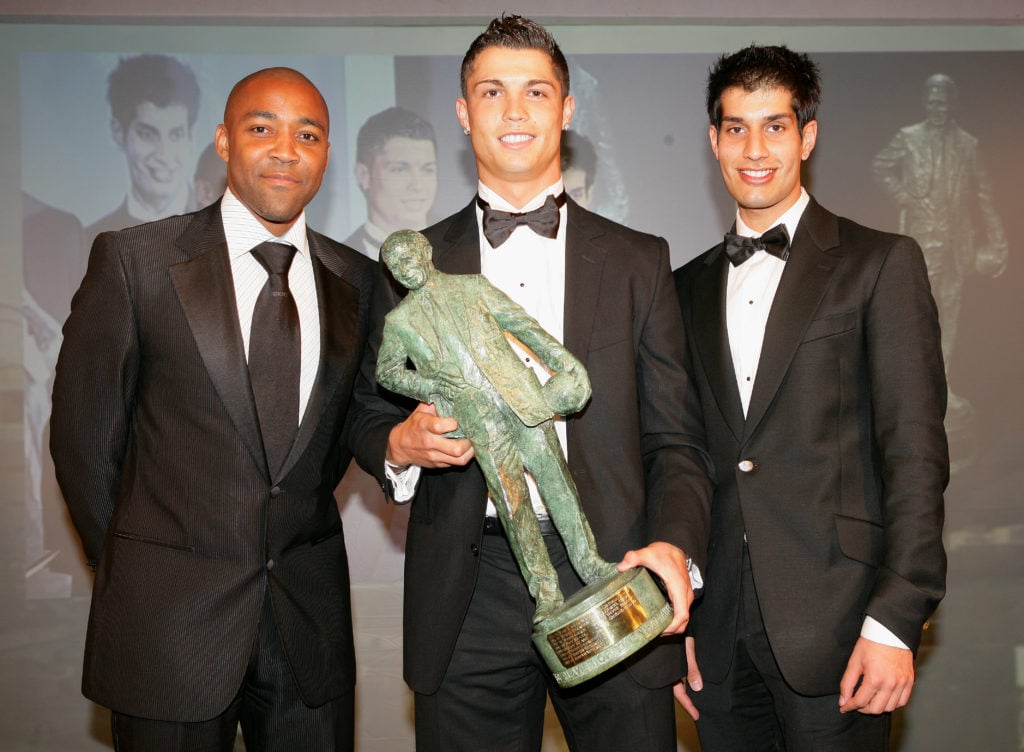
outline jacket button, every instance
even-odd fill
[[[479,545],[475,543],[471,543],[473,544],[470,544],[470,550],[474,557],[479,555]]]
[[[275,565],[275,563],[273,559],[268,559],[266,563],[266,569],[269,571],[273,569]]]
[[[279,486],[274,486],[270,491],[270,497],[275,498],[279,497],[283,492]]]
[[[755,468],[755,464],[752,460],[746,459],[739,462],[737,466],[740,471],[744,473],[748,473],[752,472]]]

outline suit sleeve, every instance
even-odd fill
[[[666,541],[678,545],[702,571],[706,571],[707,549],[710,531],[710,503],[712,492],[712,464],[706,448],[702,409],[696,386],[692,380],[680,307],[669,265],[669,251],[666,241],[659,239],[659,256],[653,283],[653,296],[640,334],[636,365],[641,424],[641,447],[645,471],[648,517],[651,541]]]
[[[947,395],[936,306],[931,294],[924,260],[918,244],[908,237],[898,237],[882,263],[867,309],[867,349],[875,443],[878,448],[883,488],[885,556],[865,612],[889,629],[915,652],[919,644],[921,629],[945,593],[946,558],[941,537],[944,514],[943,493],[949,477],[948,451],[943,422]]]
[[[117,233],[103,233],[95,239],[86,275],[72,302],[72,310],[63,330],[64,339],[58,359],[54,381],[50,444],[57,478],[90,565],[95,568],[116,501],[124,459],[129,445],[132,410],[139,366],[139,344],[128,281],[119,251]]]
[[[378,267],[370,308],[370,326],[368,342],[354,388],[351,408],[352,418],[349,434],[349,446],[358,464],[368,473],[375,477],[388,494],[389,484],[385,474],[385,459],[389,435],[392,428],[406,418],[415,406],[413,402],[392,393],[377,384],[376,371],[382,340],[384,321],[387,314],[400,301],[395,284],[381,263]]]

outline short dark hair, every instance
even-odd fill
[[[598,160],[595,148],[590,139],[583,135],[572,131],[563,132],[560,148],[560,164],[562,172],[575,168],[581,170],[585,175],[585,187],[589,189],[593,185],[597,171]]]
[[[477,56],[486,48],[498,46],[515,50],[538,50],[548,54],[558,77],[563,98],[569,95],[570,88],[569,73],[567,61],[555,40],[544,27],[529,19],[516,15],[503,15],[491,21],[486,30],[473,41],[463,59],[461,70],[461,90],[464,98],[468,94],[467,83]]]
[[[177,58],[167,55],[146,54],[121,59],[108,77],[107,99],[113,116],[126,130],[136,116],[138,106],[145,102],[149,102],[161,108],[182,104],[187,110],[190,130],[195,123],[199,105],[200,91],[194,72]]]
[[[749,93],[766,88],[783,88],[792,95],[792,107],[797,116],[798,127],[802,131],[805,125],[815,118],[821,95],[820,79],[818,67],[806,54],[794,52],[785,46],[761,46],[753,44],[731,55],[723,55],[710,70],[706,90],[706,105],[710,123],[717,128],[721,126],[722,115],[721,96],[728,88],[741,87]]]
[[[356,162],[371,167],[374,158],[392,138],[401,137],[419,140],[428,140],[436,146],[436,141],[433,127],[430,123],[409,110],[396,106],[384,110],[371,116],[364,122],[357,135],[356,154]]]

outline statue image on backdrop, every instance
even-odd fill
[[[902,128],[874,158],[871,169],[877,180],[895,200],[900,210],[899,232],[912,236],[922,247],[939,313],[942,335],[942,352],[948,375],[957,333],[963,281],[973,271],[996,278],[1006,269],[1008,250],[1006,237],[993,203],[991,182],[983,165],[976,138],[962,129],[952,117],[957,103],[957,86],[951,77],[936,73],[925,81],[923,99],[927,119]],[[966,399],[949,391],[945,423],[950,442],[951,470],[961,469],[972,463],[977,450],[973,429],[974,409]]]
[[[632,621],[631,629],[611,626],[621,639],[647,623],[631,644],[595,661],[596,672],[580,665],[606,645],[589,624],[571,622],[592,603],[587,599],[619,588],[623,579],[615,565],[601,558],[555,431],[554,419],[581,411],[591,397],[590,381],[582,363],[514,301],[479,274],[445,274],[433,267],[431,243],[419,231],[403,230],[391,234],[381,248],[381,260],[409,294],[386,316],[376,371],[378,384],[392,391],[434,405],[439,416],[456,418],[459,427],[454,437],[469,439],[515,556],[535,603],[535,642],[562,686],[571,686],[613,665],[659,634],[671,617],[671,610],[651,581],[648,594],[642,591],[646,584],[635,581],[623,604],[603,605],[611,623],[619,616]],[[572,566],[588,587],[566,604],[531,502],[526,473],[533,478],[549,515],[566,546]],[[513,350],[508,334],[552,373],[543,384]]]

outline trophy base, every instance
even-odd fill
[[[572,687],[596,676],[634,653],[660,634],[672,620],[671,607],[647,570],[637,567],[591,583],[569,598],[558,612],[535,625],[532,639],[561,688]]]

